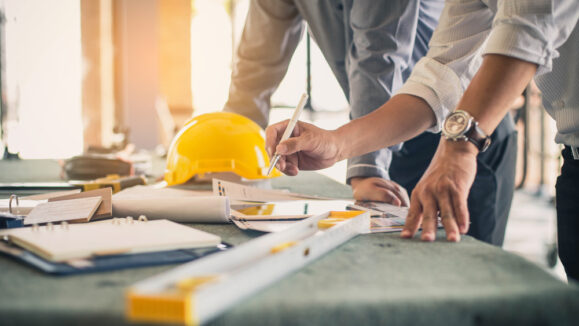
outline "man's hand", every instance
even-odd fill
[[[378,177],[370,177],[366,178],[360,177],[350,178],[350,183],[353,191],[353,195],[356,200],[363,201],[372,201],[383,202],[398,206],[409,206],[409,197],[406,189],[395,182]]]
[[[411,197],[410,207],[405,226],[401,234],[402,238],[411,238],[422,223],[422,234],[421,239],[425,241],[433,241],[436,235],[437,223],[439,214],[447,236],[447,241],[460,241],[460,234],[465,234],[468,230],[470,224],[467,203],[468,193],[475,179],[478,149],[470,142],[457,142],[441,139],[438,149],[429,167],[413,191]]]
[[[344,159],[340,155],[338,139],[333,131],[321,129],[311,124],[299,121],[296,125],[290,138],[280,143],[280,140],[285,130],[289,120],[286,120],[266,128],[266,149],[270,157],[277,153],[282,155],[279,160],[276,166],[282,172],[291,176],[297,175],[299,170],[316,170],[326,168],[331,166],[339,160]]]

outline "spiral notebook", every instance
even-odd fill
[[[157,220],[153,221],[126,219],[116,219],[80,224],[49,225],[38,227],[12,229],[2,234],[8,236],[13,243],[49,261],[60,262],[99,256],[152,252],[181,249],[197,248],[215,246],[221,243],[221,237],[167,220]]]

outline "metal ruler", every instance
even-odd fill
[[[207,322],[245,298],[270,285],[304,266],[359,234],[368,233],[370,225],[370,213],[360,211],[347,211],[345,212],[330,212],[305,219],[280,232],[268,234],[249,241],[229,250],[211,255],[183,265],[135,284],[127,292],[127,316],[131,321],[144,322],[164,322],[197,325]]]

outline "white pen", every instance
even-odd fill
[[[303,93],[299,101],[289,122],[281,138],[280,142],[286,140],[290,137],[301,114],[306,103],[308,96],[306,93]],[[280,154],[275,153],[273,160],[271,162],[266,175],[269,175],[277,163],[280,158]]]

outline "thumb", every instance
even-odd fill
[[[265,136],[266,150],[271,158],[276,152],[276,147],[278,144],[282,135],[288,124],[288,120],[286,120],[267,127],[265,131]]]

